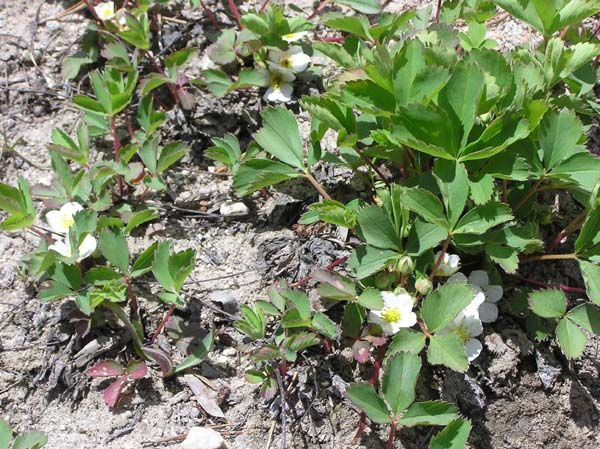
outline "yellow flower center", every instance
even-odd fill
[[[280,89],[281,85],[283,84],[283,80],[282,77],[276,74],[273,74],[272,78],[271,76],[271,81],[270,83],[272,87],[276,89]]]
[[[383,311],[382,316],[383,320],[384,320],[390,323],[395,323],[401,320],[401,313],[399,309],[393,308],[388,308]]]
[[[471,338],[465,326],[462,325],[457,327],[454,331],[458,336],[462,343],[465,343]]]
[[[68,229],[74,224],[74,220],[72,216],[67,215],[62,217],[62,224],[64,228]]]
[[[292,58],[288,56],[289,57],[285,57],[280,60],[280,65],[285,68],[291,68],[292,66]]]

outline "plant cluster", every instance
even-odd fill
[[[219,68],[206,70],[195,80],[184,71],[195,51],[189,47],[171,53],[155,50],[161,1],[142,0],[129,7],[130,2],[87,4],[95,19],[89,26],[80,53],[66,59],[63,74],[72,79],[88,64],[103,64],[89,73],[90,94],[72,98],[85,115],[74,135],[62,130],[53,131],[50,155],[55,176],[52,186],[31,186],[22,178],[16,187],[0,183],[0,208],[8,214],[0,228],[9,232],[25,230],[40,237],[40,246],[28,259],[28,274],[39,283],[42,302],[72,298],[79,309],[82,335],[109,315],[117,317],[129,331],[136,356],[126,364],[105,360],[89,369],[89,376],[116,378],[105,392],[105,402],[114,407],[127,385],[146,376],[148,362],[158,363],[165,377],[175,375],[205,360],[215,334],[210,330],[197,348],[177,366],[144,330],[137,293],[139,282],[161,286],[153,297],[172,309],[186,305],[182,289],[194,266],[194,250],[175,251],[170,241],[157,241],[141,251],[130,249],[128,237],[139,227],[159,217],[158,210],[146,201],[171,192],[164,175],[189,151],[184,143],[167,141],[162,130],[170,107],[191,108],[195,85],[221,97],[237,89],[259,87],[266,102],[291,102],[294,86],[311,67],[311,54],[329,58],[338,70],[320,95],[302,97],[298,103],[311,117],[310,133],[303,137],[293,111],[280,105],[262,111],[262,126],[245,150],[233,134],[216,139],[204,155],[227,167],[238,195],[249,195],[283,182],[309,182],[322,198],[306,209],[299,222],[307,227],[319,222],[347,229],[358,241],[349,257],[346,276],[332,270],[346,259],[313,273],[324,308],[315,307],[307,294],[281,280],[269,293],[269,300],[243,306],[236,328],[255,342],[246,379],[259,385],[265,399],[282,393],[288,367],[319,345],[327,352],[350,346],[357,363],[373,365],[370,381],[348,386],[347,396],[361,411],[358,437],[368,417],[374,423],[391,425],[387,447],[392,448],[398,427],[445,426],[430,441],[431,449],[463,448],[472,426],[453,405],[438,401],[416,401],[415,387],[424,364],[465,372],[484,350],[479,337],[503,310],[521,320],[535,341],[555,340],[567,358],[578,358],[584,353],[589,332],[600,333],[600,161],[586,149],[586,134],[598,109],[595,92],[600,42],[580,22],[600,11],[600,3],[594,0],[540,2],[536,0],[449,0],[430,23],[431,9],[384,14],[376,1],[337,0],[359,11],[356,15],[325,14],[320,24],[338,37],[309,40],[310,32],[320,32],[308,17],[286,17],[282,9],[265,2],[259,11],[242,14],[228,2],[239,27],[222,30],[210,53]],[[499,7],[539,31],[537,48],[498,52],[494,41],[486,37],[486,22]],[[571,259],[579,266],[586,290],[560,285],[549,286],[519,274],[528,263]],[[314,175],[322,165],[338,166],[367,181],[369,194],[327,191],[327,181]],[[546,236],[556,228],[549,192],[571,197],[582,211],[550,241]],[[46,224],[40,224],[33,199],[43,199]],[[321,144],[328,133],[337,136],[335,149]],[[525,293],[509,299],[507,282]],[[112,149],[103,148],[104,139],[112,141]],[[566,295],[577,291],[581,299]],[[560,251],[572,243],[571,252]]]

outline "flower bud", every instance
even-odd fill
[[[426,295],[432,290],[433,286],[432,282],[430,281],[428,277],[423,276],[418,278],[415,282],[415,289],[422,295]]]
[[[403,257],[399,259],[396,266],[396,270],[401,273],[403,274],[407,274],[412,273],[415,267],[415,264],[413,260],[410,256],[403,256]]]

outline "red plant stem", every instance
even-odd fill
[[[241,16],[237,6],[235,3],[235,0],[227,0],[228,2],[229,7],[235,18],[238,24],[242,30],[243,26],[241,22]]]
[[[90,2],[89,0],[83,0],[83,2],[88,8],[95,19],[97,21],[102,24],[103,22],[99,17],[96,12],[94,7]]]
[[[259,12],[262,12],[266,7],[269,3],[270,0],[264,0],[259,10]]]
[[[34,228],[29,228],[28,230],[33,234],[43,239],[48,243],[52,243],[54,242],[52,238],[46,234]]]
[[[372,160],[365,155],[364,154],[361,149],[359,149],[356,145],[354,148],[361,158],[377,175],[386,185],[389,189],[392,186],[385,176],[373,162]]]
[[[344,43],[345,42],[345,38],[343,37],[322,37],[317,40],[323,42]]]
[[[554,289],[558,289],[568,293],[587,294],[586,290],[582,288],[572,287],[559,284],[549,284],[524,277],[517,274],[512,275],[518,279],[524,282],[540,287]]]
[[[577,259],[576,254],[572,253],[567,254],[547,254],[535,256],[524,258],[519,261],[522,263],[526,263],[538,261],[553,260],[572,260]]]
[[[503,187],[502,202],[507,203],[508,203],[508,182],[507,180],[503,180]]]
[[[544,177],[541,177],[534,185],[521,199],[518,204],[514,207],[513,212],[517,212],[529,199],[533,194],[535,194],[540,186],[544,179]]]
[[[331,1],[329,0],[322,0],[319,5],[315,9],[312,14],[307,17],[308,21],[309,20],[315,17],[321,13],[329,3]]]
[[[447,252],[451,239],[451,235],[448,235],[444,243],[441,251],[439,256],[429,277],[430,281],[432,281],[435,276],[435,274],[439,268],[445,255]]]
[[[435,15],[435,22],[438,23],[439,23],[441,14],[442,4],[443,0],[437,0],[437,7]]]
[[[151,341],[153,343],[155,343],[157,339],[162,332],[165,326],[168,321],[172,316],[176,307],[170,305],[167,311],[160,322],[152,336]]]
[[[358,424],[357,432],[356,433],[353,440],[353,445],[357,445],[360,441],[366,425],[366,414],[363,412],[361,412]]]
[[[556,236],[550,245],[548,246],[547,251],[550,252],[552,251],[562,244],[563,239],[564,239],[574,232],[579,229],[585,220],[588,211],[584,211],[577,216],[560,232]]]
[[[208,18],[213,24],[217,30],[221,30],[221,27],[218,22],[215,15],[206,5],[203,0],[200,0],[200,3],[203,10]]]
[[[135,136],[135,132],[133,128],[132,121],[130,116],[127,112],[123,115],[125,116],[125,120],[130,138],[132,140],[133,140]]]
[[[120,159],[120,153],[121,143],[118,134],[116,123],[116,116],[113,116],[111,120],[111,127],[113,140],[114,150],[114,160],[118,163]],[[121,197],[124,196],[125,187],[123,177],[124,176],[120,175],[118,177],[119,193]]]
[[[324,270],[329,271],[345,262],[348,258],[348,256],[344,256],[335,260],[324,268]],[[300,287],[304,285],[311,280],[313,276],[309,275],[304,278],[296,282],[289,285],[291,287]]]
[[[386,445],[386,449],[393,449],[393,448],[395,437],[397,426],[397,421],[393,419],[390,428],[388,439]]]

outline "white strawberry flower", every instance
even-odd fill
[[[102,2],[95,6],[94,9],[99,19],[103,21],[109,21],[115,17],[114,1],[105,1],[107,2]]]
[[[302,39],[308,35],[310,33],[307,31],[299,31],[301,32],[297,32],[286,34],[282,36],[281,36],[284,41],[289,42],[294,42]]]
[[[411,327],[417,323],[417,315],[412,311],[414,304],[414,300],[412,296],[407,293],[396,294],[392,292],[382,292],[383,306],[381,310],[372,310],[369,314],[369,321],[380,326],[386,335],[393,335],[400,331],[401,328],[406,328]]]
[[[435,333],[438,335],[446,335],[454,332],[465,346],[465,352],[470,363],[480,355],[482,349],[482,343],[476,338],[483,333],[483,326],[479,314],[479,308],[485,300],[485,295],[481,292],[475,292],[474,297],[470,304],[457,315],[452,322],[442,329]],[[465,282],[457,278],[451,282]]]
[[[482,292],[485,296],[485,300],[479,308],[479,313],[481,321],[485,323],[490,323],[496,321],[498,317],[498,308],[496,304],[503,296],[503,290],[501,286],[497,285],[490,285],[489,275],[484,270],[474,270],[469,276],[467,280],[474,287],[477,292]]]
[[[79,262],[93,254],[96,249],[97,245],[97,241],[93,236],[88,234],[84,238],[80,245],[79,244],[77,262]],[[68,258],[72,256],[72,252],[70,242],[68,236],[64,239],[58,240],[47,248],[56,252],[62,256]]]
[[[302,47],[295,45],[297,46],[291,46],[287,51],[275,50],[269,51],[267,63],[271,71],[286,73],[297,73],[302,72],[307,69],[308,65],[310,64],[311,58],[303,52]]]
[[[74,223],[74,217],[76,213],[83,210],[83,208],[78,202],[67,202],[58,210],[49,211],[46,215],[46,220],[52,232],[60,234],[67,234]]]
[[[120,31],[124,31],[128,29],[129,29],[129,27],[127,23],[127,10],[122,8],[118,10],[117,10],[115,14],[114,21]]]
[[[460,266],[460,259],[459,255],[449,254],[446,252],[443,256],[441,263],[435,273],[436,276],[441,276],[446,277],[451,276],[459,270]],[[434,261],[437,262],[441,254],[441,251],[438,251],[434,257]]]
[[[269,86],[263,96],[264,101],[277,102],[287,102],[292,99],[293,89],[291,82],[294,81],[295,77],[292,73],[276,72],[271,72],[270,75]]]

